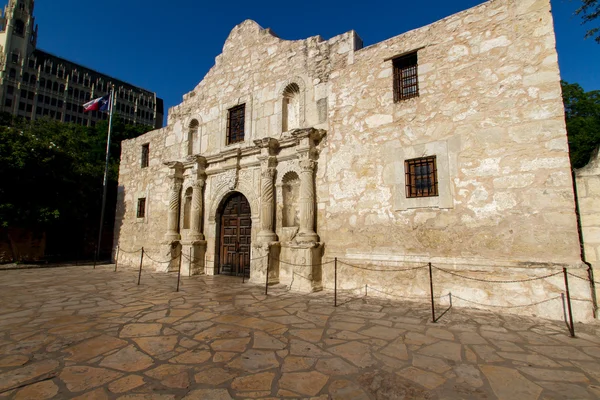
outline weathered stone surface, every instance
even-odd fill
[[[134,339],[135,343],[145,352],[153,356],[157,356],[161,354],[173,351],[174,348],[178,341],[178,336],[166,336],[162,335],[164,336],[138,338]]]
[[[253,350],[249,350],[227,364],[227,367],[239,369],[239,370],[256,372],[270,369],[279,366],[279,363],[273,351]]]
[[[205,362],[213,356],[209,351],[197,349],[195,350],[191,350],[181,354],[171,359],[170,362],[174,363],[185,364],[201,364]]]
[[[200,390],[195,390],[187,394],[182,400],[202,400],[206,399],[217,400],[232,400],[232,398],[229,394],[227,390],[223,389],[198,389]]]
[[[349,342],[342,345],[336,346],[330,349],[331,353],[335,354],[348,360],[358,367],[362,368],[369,367],[375,364],[375,362],[372,358],[369,351],[369,346],[365,344],[357,342]]]
[[[50,381],[46,381],[35,383],[19,390],[14,397],[14,400],[29,400],[33,399],[40,400],[50,399],[57,395],[59,390],[58,386],[54,382]]]
[[[239,339],[227,339],[217,340],[211,343],[211,347],[214,351],[237,352],[242,352],[246,350],[248,343],[249,345],[250,339],[248,338],[241,338]]]
[[[261,331],[254,332],[254,337],[253,348],[260,349],[264,349],[279,350],[285,348],[286,344],[279,340]]]
[[[195,375],[195,379],[196,383],[203,384],[218,386],[219,385],[234,378],[236,375],[222,368],[209,368],[211,369],[204,370],[200,372]]]
[[[239,391],[270,391],[273,379],[276,374],[269,372],[266,372],[257,374],[240,377],[234,379],[231,385],[232,389]]]
[[[516,399],[529,400],[537,400],[542,390],[542,388],[526,379],[518,371],[502,367],[486,365],[479,367],[489,382],[496,396],[501,400],[512,400]]]
[[[328,377],[316,371],[304,372],[284,373],[279,380],[279,384],[280,388],[290,390],[299,394],[313,396],[317,395],[328,381]]]
[[[50,373],[54,371],[58,368],[59,364],[56,360],[45,360],[43,361],[39,361],[17,369],[0,373],[0,392],[20,385],[30,380]]]
[[[154,364],[154,360],[150,357],[140,351],[132,345],[120,350],[116,353],[104,358],[100,365],[101,366],[127,372],[134,372],[143,370],[148,368]]]
[[[120,337],[128,338],[131,337],[156,336],[159,335],[162,328],[162,324],[152,323],[139,323],[135,324],[128,324],[124,326],[120,333]]]
[[[357,399],[358,400],[369,400],[370,398],[368,394],[358,385],[350,381],[346,380],[336,380],[329,385],[329,394],[333,400]]]
[[[65,350],[67,352],[71,354],[66,357],[67,360],[77,362],[86,361],[95,357],[106,353],[112,350],[126,346],[127,342],[111,336],[101,335],[78,344]]]
[[[96,368],[84,366],[76,366],[72,367],[67,367],[63,369],[59,376],[61,380],[65,383],[68,389],[72,392],[78,392],[92,389],[114,380],[122,376],[122,374],[102,368]]]
[[[345,361],[339,358],[329,358],[325,359],[320,359],[317,363],[316,370],[326,375],[332,376],[339,375],[352,375],[358,373],[358,369]]]
[[[423,348],[418,352],[425,355],[427,355],[434,357],[438,357],[458,362],[462,360],[462,350],[461,345],[452,342],[442,341],[444,342],[439,342]]]
[[[282,372],[292,372],[296,371],[307,370],[314,366],[316,359],[314,358],[293,356],[289,356],[285,358],[282,368]]]
[[[410,367],[396,373],[403,378],[411,380],[428,389],[431,390],[441,385],[445,382],[444,378],[432,372],[423,371],[417,368]]]
[[[138,387],[143,385],[145,382],[144,378],[138,375],[129,375],[125,377],[110,383],[108,386],[109,391],[113,393],[122,393],[130,391]]]
[[[29,358],[25,356],[21,355],[11,355],[0,358],[0,368],[13,367],[21,366],[28,362]]]

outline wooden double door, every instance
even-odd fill
[[[249,276],[250,266],[251,230],[252,226],[251,213],[250,206],[246,198],[241,194],[237,193],[230,196],[225,202],[221,216],[220,223],[220,273],[240,276],[245,273]]]

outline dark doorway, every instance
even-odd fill
[[[240,276],[245,273],[249,277],[250,265],[250,256],[251,234],[252,223],[250,206],[248,200],[240,193],[234,193],[227,198],[220,209],[221,211],[219,221],[219,273],[224,274]]]

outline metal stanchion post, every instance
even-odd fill
[[[177,286],[176,291],[179,292],[180,280],[181,274],[182,260],[182,256],[183,248],[180,249],[179,259],[178,278],[177,282]]]
[[[115,268],[114,272],[117,272],[118,264],[119,251],[119,247],[118,245],[116,249],[115,262]]]
[[[365,287],[365,297],[369,296],[368,295],[368,284],[366,284]]]
[[[97,260],[98,249],[96,245],[94,252],[94,256],[93,269],[95,269],[96,268]]]
[[[142,268],[143,264],[144,252],[144,247],[142,247],[141,250],[141,254],[140,263],[138,279],[138,285],[140,285],[141,279]]]
[[[436,322],[435,313],[434,296],[433,283],[432,266],[431,262],[427,264],[429,268],[430,288],[431,300],[432,314],[432,322],[434,323]]]
[[[193,276],[192,275],[192,270],[191,272],[193,262],[192,255],[192,247],[190,247],[189,254],[189,269],[188,274],[189,272],[189,277]]]
[[[268,285],[269,279],[268,274],[269,274],[270,256],[270,249],[268,249],[267,260],[266,271],[265,272],[266,277],[265,282],[266,280],[265,291],[265,295],[268,295]]]
[[[335,257],[334,262],[334,307],[337,307],[337,257]]]
[[[575,337],[575,331],[574,327],[572,311],[571,300],[568,281],[568,275],[567,268],[563,268],[564,279],[565,283],[566,292],[569,317],[570,326],[569,326],[571,337]]]

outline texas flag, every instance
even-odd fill
[[[109,94],[106,95],[100,98],[95,99],[83,105],[84,111],[84,112],[93,111],[99,111],[104,112],[109,110],[110,96]]]

